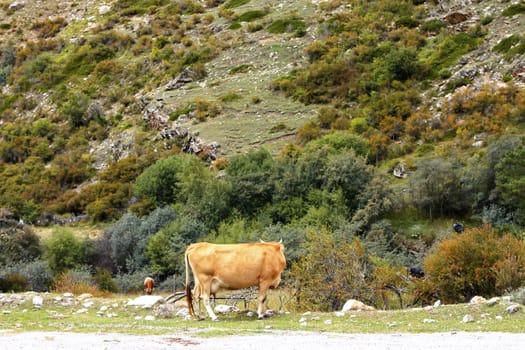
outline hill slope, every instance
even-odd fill
[[[307,122],[314,126],[313,139],[334,129],[359,129],[355,124],[365,117],[365,132],[357,130],[377,149],[371,153],[379,161],[398,160],[398,156],[418,158],[411,151],[423,142],[449,147],[450,139],[419,131],[423,136],[406,135],[408,115],[427,110],[424,123],[440,119],[441,125],[458,103],[454,95],[475,94],[488,86],[495,89],[510,84],[521,87],[524,77],[523,33],[525,18],[522,2],[478,1],[411,1],[405,2],[377,1],[364,5],[357,1],[174,1],[86,1],[71,2],[43,1],[2,2],[0,9],[0,61],[1,160],[3,189],[0,204],[18,217],[37,219],[43,212],[83,214],[83,210],[65,204],[85,187],[102,179],[119,184],[122,198],[112,205],[121,211],[129,205],[129,182],[157,159],[182,150],[212,160],[264,146],[276,153],[286,144],[295,142],[299,130],[301,143],[309,141]],[[382,49],[386,53],[398,42],[413,50],[422,67],[410,68],[406,80],[404,71],[386,83],[384,77],[391,73],[387,62],[381,67]],[[353,70],[343,84],[321,70],[320,57],[329,65],[345,60]],[[323,123],[319,105],[335,107],[338,122]],[[414,91],[421,92],[407,112],[395,112],[399,101],[414,95]],[[521,133],[522,127],[507,119],[496,133]],[[471,144],[475,135],[492,131],[492,127],[465,133],[460,148]],[[442,133],[468,129],[468,121],[439,127]],[[466,39],[457,33],[468,33]]]

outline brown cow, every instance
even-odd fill
[[[198,302],[201,296],[208,314],[214,322],[217,318],[210,305],[210,295],[215,295],[219,289],[237,290],[253,286],[259,286],[258,311],[258,318],[261,319],[267,316],[266,311],[267,292],[269,288],[276,288],[280,281],[282,272],[286,265],[284,253],[284,246],[279,242],[260,243],[228,244],[194,243],[186,249],[185,257],[186,267],[186,293],[189,313],[195,317],[190,283],[189,266],[192,270],[195,282],[195,286],[193,291],[194,297]]]
[[[146,294],[151,295],[153,291],[154,285],[155,284],[153,278],[149,277],[146,277],[144,281],[144,289],[146,293]]]

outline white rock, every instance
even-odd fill
[[[135,318],[133,319],[137,320],[141,320],[144,318],[141,316],[135,316]]]
[[[332,320],[330,319],[326,320],[324,322],[325,325],[331,325],[332,324]]]
[[[154,321],[155,319],[155,317],[151,315],[148,315],[144,317],[144,320],[149,321]]]
[[[94,302],[90,301],[88,302],[86,302],[82,304],[85,308],[92,308],[94,306]]]
[[[437,300],[433,305],[434,308],[438,308],[441,304],[441,301],[439,300]]]
[[[479,304],[487,302],[485,301],[487,300],[483,297],[481,296],[474,296],[470,301],[471,304]]]
[[[299,323],[306,323],[306,320],[308,320],[304,317],[302,317],[299,321]]]
[[[11,10],[17,10],[24,7],[26,4],[25,2],[21,1],[17,1],[12,3],[11,3],[8,8]]]
[[[103,15],[111,11],[111,6],[105,5],[103,5],[99,7],[98,11],[100,15]]]
[[[511,296],[503,296],[502,299],[503,302],[508,303],[512,302],[513,301],[513,297]]]
[[[145,308],[150,308],[154,305],[158,303],[163,303],[165,299],[161,296],[148,295],[144,295],[144,296],[137,297],[136,299],[128,301],[127,305],[130,306],[141,306]]]
[[[493,306],[498,303],[499,303],[501,299],[498,297],[494,297],[486,301],[486,304],[489,306]]]
[[[35,308],[40,308],[42,307],[44,303],[44,298],[38,295],[33,297],[32,302]]]
[[[342,317],[346,314],[345,313],[341,311],[338,311],[334,312],[335,316],[338,317]]]
[[[494,318],[497,320],[503,320],[503,317],[500,315],[498,315]]]
[[[100,307],[100,311],[104,312],[108,310],[108,307],[104,305],[105,306],[102,306]]]
[[[247,317],[253,317],[254,316],[254,312],[250,311],[249,310],[246,314]]]
[[[86,313],[89,311],[85,308],[81,308],[83,309],[80,309],[75,313],[80,314]]]
[[[505,310],[509,313],[514,313],[518,311],[522,308],[521,305],[517,304],[515,304],[508,306]]]
[[[468,314],[467,314],[463,317],[462,322],[465,323],[469,323],[474,322],[474,317],[472,315]]]
[[[304,316],[308,316],[312,314],[310,313],[312,312],[308,311],[302,314]]]
[[[181,317],[185,317],[189,315],[189,312],[187,308],[183,308],[178,311],[177,312],[175,316]]]
[[[437,321],[433,319],[424,319],[423,322],[424,323],[428,324],[431,323],[436,323]]]
[[[67,292],[63,294],[64,297],[69,298],[73,297],[75,295],[71,294],[73,293]]]
[[[233,312],[237,312],[240,311],[239,309],[234,306],[222,304],[219,304],[215,306],[214,311],[217,313],[221,313],[225,314]]]

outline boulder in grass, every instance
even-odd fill
[[[140,306],[144,308],[150,308],[154,306],[156,304],[164,303],[164,298],[161,296],[148,295],[144,295],[136,298],[133,300],[128,301],[127,305],[130,306]]]

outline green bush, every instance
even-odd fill
[[[517,14],[519,14],[525,12],[525,3],[522,2],[518,4],[514,4],[506,8],[502,13],[502,15],[507,17],[511,17]]]
[[[250,2],[250,0],[230,0],[224,4],[223,7],[226,9],[230,9],[234,8],[239,7],[246,4]]]
[[[406,16],[408,17],[403,17],[398,20],[395,22],[397,27],[402,27],[415,28],[419,26],[420,22],[412,17],[410,17]]]
[[[513,35],[507,37],[501,40],[493,47],[493,51],[501,53],[506,53],[515,45],[520,42],[521,38],[521,36],[517,34],[513,34]]]
[[[56,228],[50,237],[44,240],[44,258],[47,262],[54,273],[61,273],[68,270],[73,269],[82,265],[87,261],[87,242],[84,240],[75,236],[72,230],[64,228]]]
[[[142,15],[147,13],[151,13],[157,10],[158,7],[163,6],[168,4],[170,2],[167,0],[118,0],[115,5],[116,9],[124,16],[129,16]]]
[[[471,33],[462,32],[457,34],[445,37],[432,52],[427,62],[432,68],[432,74],[437,75],[439,71],[456,63],[457,60],[463,55],[477,48],[482,41],[482,39]]]
[[[116,282],[112,279],[111,273],[107,270],[98,267],[97,266],[95,275],[93,276],[93,280],[101,291],[111,292],[113,293],[118,292],[118,290]]]
[[[280,19],[275,21],[270,25],[266,28],[268,32],[275,34],[291,33],[293,32],[295,36],[299,37],[304,35],[306,30],[306,24],[303,20],[291,19]]]
[[[423,22],[420,27],[420,30],[424,32],[428,32],[439,33],[441,29],[447,26],[447,22],[437,19],[434,19]]]

